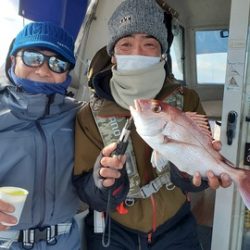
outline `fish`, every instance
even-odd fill
[[[135,126],[136,130],[139,135],[153,150],[151,161],[152,165],[161,171],[168,161],[175,165],[180,171],[185,172],[192,176],[195,172],[199,171],[202,177],[206,177],[207,170],[212,170],[215,175],[219,176],[223,173],[228,174],[231,179],[236,185],[246,207],[250,210],[250,170],[239,168],[228,160],[218,151],[214,149],[212,142],[213,140],[206,115],[202,115],[195,112],[185,112],[162,101],[153,99],[135,99],[134,106],[130,106],[130,110]]]

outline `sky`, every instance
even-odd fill
[[[18,10],[19,0],[1,0],[0,15],[0,31],[1,29],[0,36],[0,66],[4,63],[8,50],[10,44],[12,40],[21,29],[22,29],[23,25],[23,19],[22,17],[18,15]]]

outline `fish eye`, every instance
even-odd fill
[[[152,107],[152,111],[156,113],[162,112],[161,111],[162,109],[160,105],[155,105]]]

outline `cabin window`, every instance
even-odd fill
[[[225,80],[226,72],[227,59],[228,41],[228,30],[208,30],[202,31],[200,30],[195,32],[196,56],[196,60],[197,80],[198,84],[224,84]]]
[[[170,53],[172,61],[172,73],[174,74],[175,78],[181,81],[184,81],[184,31],[183,27],[179,26],[177,30],[176,28],[173,32],[174,37],[173,42],[170,49]]]

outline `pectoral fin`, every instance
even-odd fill
[[[153,166],[153,167],[157,168],[158,171],[162,171],[162,170],[166,165],[168,163],[168,159],[162,155],[158,152],[154,150],[152,153],[151,158],[151,162]]]

